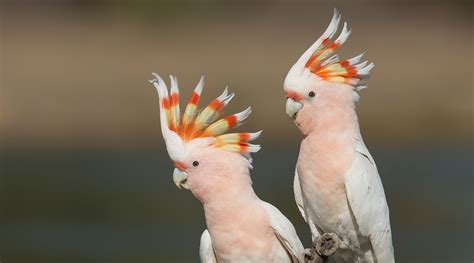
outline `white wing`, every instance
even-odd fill
[[[390,263],[394,261],[392,241],[388,207],[385,196],[383,186],[374,161],[367,149],[362,140],[358,140],[356,148],[356,157],[352,165],[345,178],[345,186],[350,207],[358,225],[360,232],[363,236],[369,237],[378,262]]]
[[[298,173],[296,168],[295,170],[294,182],[293,186],[294,194],[296,203],[299,210],[306,223],[309,225],[311,232],[313,241],[317,239],[316,238],[320,236],[320,234],[313,221],[311,218],[307,218],[306,212],[306,208],[304,204],[304,201],[301,188]]]
[[[308,221],[306,217],[305,209],[302,196],[298,173],[296,168],[295,170],[294,182],[293,186],[294,194],[296,203],[299,210],[301,214],[305,221],[305,222],[309,222]]]
[[[200,244],[200,249],[199,253],[200,255],[200,259],[202,263],[215,263],[217,262],[213,249],[210,235],[207,229],[203,232],[203,233],[201,237]]]
[[[262,201],[264,207],[270,216],[271,224],[275,234],[280,241],[283,245],[294,262],[303,262],[304,258],[304,248],[299,238],[293,225],[277,208],[270,204],[266,202]]]

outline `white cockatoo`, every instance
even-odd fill
[[[232,128],[241,124],[251,113],[250,108],[218,120],[219,113],[230,101],[235,94],[228,94],[227,89],[200,112],[197,108],[204,82],[202,77],[192,95],[182,116],[180,112],[178,83],[175,77],[171,76],[170,97],[166,84],[159,75],[154,74],[154,79],[150,81],[156,88],[159,96],[161,128],[168,153],[174,164],[173,180],[178,187],[188,189],[203,204],[207,228],[202,234],[200,244],[200,257],[202,262],[303,262],[304,249],[291,222],[274,206],[259,199],[253,190],[249,170],[252,168],[250,154],[259,150],[261,146],[248,143],[258,137],[260,133],[225,133]]]
[[[357,91],[365,87],[365,81],[374,65],[366,61],[361,63],[362,54],[347,60],[339,60],[338,55],[333,53],[346,41],[350,33],[345,22],[339,37],[332,41],[341,20],[337,9],[328,27],[319,39],[306,50],[289,71],[284,82],[284,90],[287,98],[286,105],[287,114],[292,118],[303,134],[294,180],[294,190],[296,202],[303,216],[310,227],[314,241],[322,233],[335,233],[341,241],[340,248],[329,258],[330,262],[368,262],[389,263],[394,262],[394,256],[388,206],[386,200],[382,183],[374,160],[364,144],[360,131],[355,105],[359,98]]]

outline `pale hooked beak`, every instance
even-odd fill
[[[173,174],[173,180],[176,185],[179,189],[183,188],[185,189],[189,189],[188,186],[187,177],[188,179],[188,174],[184,171],[181,170],[177,168],[175,168]]]
[[[302,109],[303,105],[302,103],[298,102],[291,98],[288,98],[286,102],[286,112],[291,119],[296,119],[297,113]]]

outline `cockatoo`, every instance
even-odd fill
[[[355,104],[360,99],[357,91],[365,87],[364,83],[375,64],[366,61],[361,63],[362,54],[350,59],[341,61],[334,52],[346,41],[350,33],[345,22],[339,37],[332,41],[340,22],[340,14],[335,10],[329,26],[319,39],[306,50],[289,71],[284,82],[284,89],[286,96],[286,112],[292,118],[303,134],[294,180],[294,190],[296,202],[301,213],[309,225],[314,240],[323,233],[335,233],[341,241],[340,247],[336,253],[330,257],[330,262],[372,262],[387,263],[394,262],[394,258],[388,208],[382,183],[374,160],[364,144],[359,127]]]
[[[240,124],[252,113],[250,107],[239,113],[217,120],[220,111],[230,102],[234,95],[228,93],[227,89],[200,112],[196,110],[204,84],[203,76],[196,87],[182,116],[180,115],[178,83],[176,77],[170,76],[171,82],[170,97],[166,84],[159,75],[153,74],[155,78],[151,82],[158,92],[160,103],[160,118],[162,132],[168,153],[174,164],[173,180],[178,188],[188,189],[203,205],[207,227],[200,239],[200,258],[202,262],[302,262],[304,255],[304,249],[291,222],[274,206],[259,199],[253,190],[249,170],[252,168],[250,154],[258,151],[261,146],[248,143],[257,138],[261,132],[251,133],[225,133]]]

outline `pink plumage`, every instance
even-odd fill
[[[200,200],[204,209],[207,227],[201,236],[200,257],[202,262],[302,262],[303,247],[291,222],[275,207],[259,199],[252,187],[250,175],[251,163],[250,153],[257,152],[261,146],[248,143],[258,138],[261,132],[251,133],[225,133],[229,130],[241,124],[251,113],[250,108],[217,121],[220,112],[234,95],[228,94],[227,89],[198,114],[197,105],[203,85],[203,78],[199,83],[190,100],[183,116],[179,115],[178,96],[168,98],[168,92],[165,82],[155,73],[155,78],[150,82],[156,87],[160,100],[160,118],[162,130],[168,152],[176,168],[173,173],[173,180],[178,187],[190,190],[196,198]],[[179,94],[176,77],[171,77],[172,87],[171,94]]]
[[[361,55],[342,61],[334,53],[347,39],[350,33],[345,22],[340,36],[331,44],[330,39],[335,35],[340,21],[340,14],[335,10],[331,23],[323,34],[298,60],[289,71],[284,83],[284,89],[287,96],[286,111],[304,135],[296,167],[294,182],[295,199],[301,213],[310,227],[313,238],[325,233],[334,233],[343,241],[340,249],[329,258],[329,262],[394,262],[389,213],[382,184],[374,161],[366,147],[361,136],[355,106],[359,98],[357,91],[364,86],[374,64],[365,62],[360,63]]]

